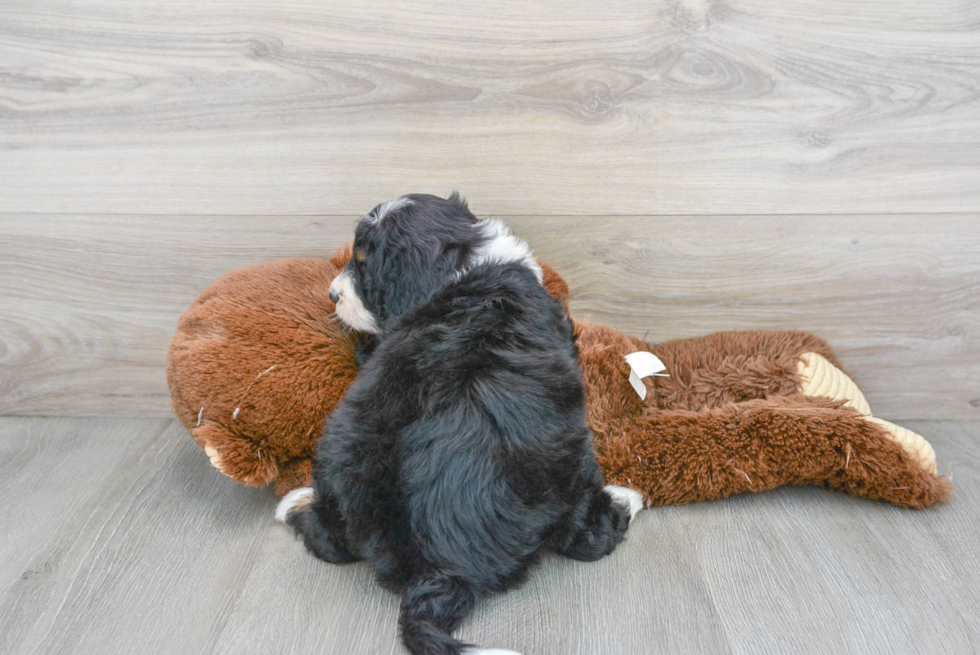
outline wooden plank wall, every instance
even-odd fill
[[[511,217],[507,221],[567,278],[573,290],[572,311],[577,317],[610,324],[653,342],[729,329],[808,329],[830,340],[865,389],[876,413],[893,418],[970,418],[979,414],[980,380],[980,215],[959,216],[679,217]],[[348,238],[356,217],[241,217],[65,215],[17,215],[0,224],[0,339],[3,345],[0,414],[169,416],[170,406],[163,369],[167,345],[179,315],[205,285],[227,270],[274,258],[330,254]]]
[[[312,2],[149,0],[145,2],[13,0],[0,6],[0,415],[163,416],[170,414],[162,363],[178,315],[211,279],[232,268],[281,257],[325,255],[349,238],[355,216],[400,193],[463,191],[477,213],[502,215],[573,285],[573,312],[657,341],[727,329],[809,329],[830,340],[867,392],[876,414],[895,419],[980,418],[980,3],[861,0],[580,2]]]

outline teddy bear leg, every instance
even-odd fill
[[[845,405],[853,408],[859,413],[865,416],[871,416],[871,409],[864,395],[853,380],[821,354],[812,352],[801,353],[797,367],[797,373],[800,378],[800,390],[804,395],[812,397],[825,397],[845,401]]]
[[[641,490],[650,506],[685,503],[724,497],[745,491],[761,491],[788,484],[810,484],[907,507],[921,508],[950,497],[951,486],[914,458],[878,424],[830,399],[797,396],[749,401],[697,412],[677,410],[653,413],[612,426],[612,431],[595,433],[596,455],[609,483]]]
[[[864,395],[853,380],[821,354],[812,352],[801,354],[798,366],[798,374],[800,378],[800,390],[805,396],[829,398],[844,402],[846,406],[853,408],[867,420],[879,425],[890,438],[900,445],[925,468],[933,473],[936,473],[936,460],[933,448],[923,437],[907,429],[872,416],[871,409]]]

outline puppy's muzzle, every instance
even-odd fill
[[[354,282],[349,271],[343,271],[331,283],[329,291],[329,297],[335,305],[335,313],[342,323],[356,330],[371,333],[378,333],[378,327],[375,317],[365,307],[354,286]]]
[[[344,297],[344,291],[343,286],[341,283],[345,275],[347,275],[345,270],[332,281],[329,288],[329,297],[332,302],[336,304],[340,299]]]

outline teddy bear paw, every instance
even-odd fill
[[[205,454],[209,457],[210,462],[213,467],[223,474],[228,475],[223,468],[223,461],[218,451],[210,445],[204,447]]]
[[[614,485],[607,485],[604,489],[610,496],[615,503],[628,508],[631,521],[635,516],[644,506],[642,495],[635,490]]]
[[[845,405],[857,410],[865,420],[879,425],[888,433],[889,437],[900,445],[929,472],[936,473],[936,460],[933,448],[923,437],[905,428],[872,416],[870,406],[862,393],[853,380],[820,354],[809,352],[800,356],[798,371],[801,381],[801,390],[804,395],[814,397],[828,397],[833,399],[846,401]]]
[[[864,416],[871,416],[871,410],[866,398],[853,380],[819,353],[809,352],[801,355],[797,370],[801,380],[801,390],[804,395],[814,397],[827,397],[837,400],[844,400],[846,405],[852,407]]]
[[[886,430],[891,438],[898,443],[929,472],[936,474],[937,470],[935,453],[930,443],[921,436],[903,427],[875,417],[869,417],[866,419],[878,425]]]

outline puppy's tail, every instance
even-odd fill
[[[459,641],[449,634],[472,609],[475,601],[475,595],[470,585],[460,578],[443,574],[435,574],[428,577],[415,577],[407,584],[403,592],[399,622],[403,643],[413,655],[521,655],[513,651],[494,649],[484,649]]]

